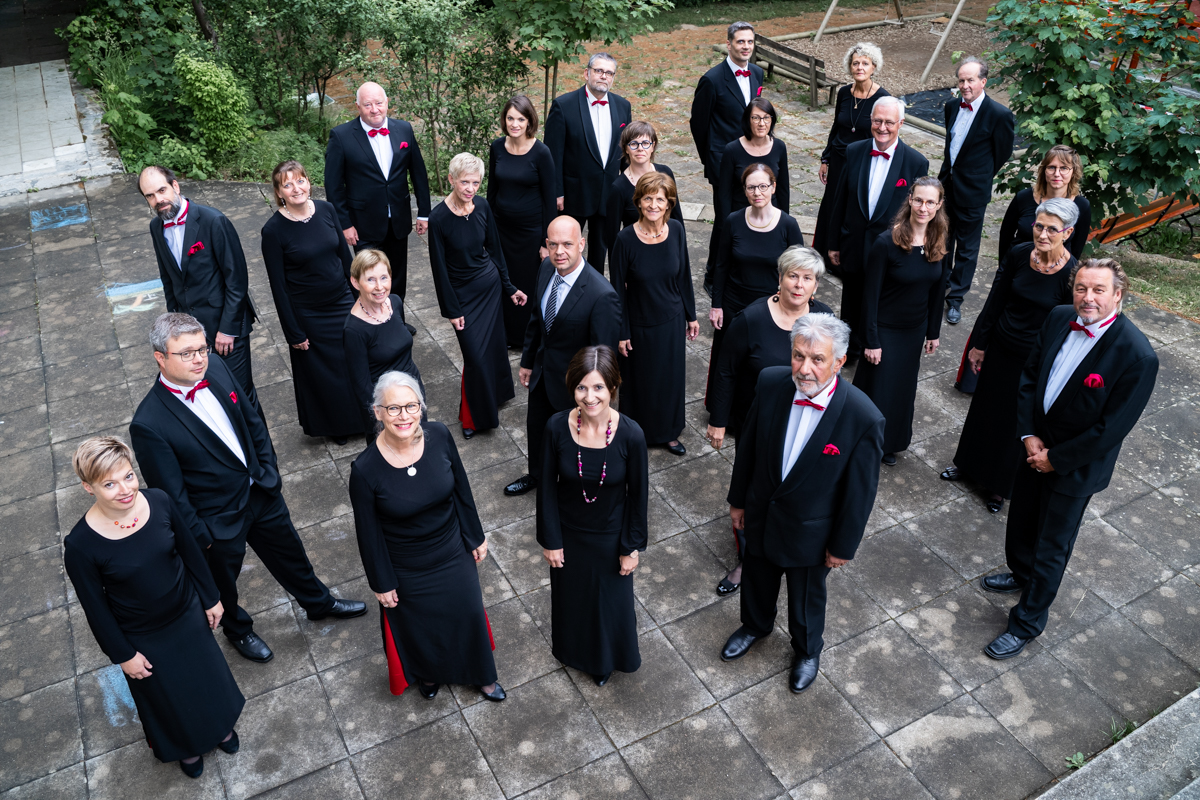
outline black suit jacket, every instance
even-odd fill
[[[542,381],[548,398],[556,410],[564,410],[574,406],[574,392],[566,386],[566,371],[571,360],[584,346],[604,344],[616,351],[620,332],[621,310],[615,289],[604,277],[585,261],[580,274],[564,300],[547,336],[541,302],[557,270],[547,257],[538,270],[536,294],[529,298],[532,311],[526,334],[520,366],[532,370],[529,387],[531,391]]]
[[[248,292],[247,264],[238,235],[231,222],[218,210],[189,201],[179,266],[165,240],[163,221],[156,216],[149,225],[168,311],[192,314],[203,326],[210,345],[218,332],[237,337],[248,336],[256,316]]]
[[[944,108],[945,128],[947,132],[944,148],[943,162],[938,178],[945,185],[952,179],[955,205],[968,208],[984,207],[990,202],[994,178],[1001,168],[1012,156],[1015,132],[1015,117],[1011,111],[985,94],[961,148],[952,171],[950,156],[951,131],[960,110],[960,99],[951,99]]]
[[[243,530],[245,513],[249,500],[251,478],[258,487],[277,496],[282,488],[274,451],[266,425],[219,356],[210,353],[206,379],[212,392],[220,401],[240,441],[247,462],[244,466],[229,448],[157,378],[138,408],[130,425],[131,442],[147,486],[164,490],[172,499],[202,548],[207,548],[214,539],[233,539]]]
[[[715,186],[719,178],[720,163],[725,146],[742,135],[742,117],[747,104],[726,59],[713,67],[700,78],[695,91],[689,124],[701,160],[705,168],[705,177]],[[750,98],[757,97],[763,85],[764,70],[750,62]]]
[[[392,162],[389,175],[385,179],[360,119],[356,118],[332,129],[327,146],[324,174],[327,200],[334,206],[342,228],[356,227],[360,241],[379,242],[385,238],[389,224],[396,238],[404,238],[412,229],[409,186],[410,182],[417,198],[418,217],[428,217],[431,207],[428,179],[425,164],[411,124],[403,120],[387,119],[388,141],[392,148]]]
[[[553,156],[555,167],[556,196],[564,198],[564,213],[581,218],[605,213],[611,186],[618,174],[621,157],[620,138],[624,127],[632,120],[630,102],[610,91],[607,96],[612,124],[611,142],[606,165],[602,160],[591,119],[586,86],[554,99],[545,123],[544,141]]]
[[[728,500],[732,507],[745,509],[745,530],[749,552],[782,567],[807,567],[824,566],[826,549],[837,558],[851,559],[857,550],[875,499],[878,484],[885,419],[872,402],[862,391],[840,376],[830,403],[787,477],[782,476],[784,445],[795,388],[789,367],[767,367],[758,376],[756,396],[747,415],[738,444]],[[838,454],[825,454],[827,445],[833,445]]]
[[[874,138],[850,144],[846,150],[846,163],[836,194],[829,230],[835,231],[833,250],[840,252],[840,266],[843,271],[862,273],[870,248],[881,233],[891,228],[893,219],[904,205],[915,180],[928,174],[928,159],[900,140],[892,156],[873,215],[868,216],[869,202],[869,180],[872,159],[870,153],[875,147]]]
[[[1140,417],[1152,394],[1158,369],[1158,358],[1144,334],[1123,314],[1119,315],[1070,377],[1047,414],[1043,409],[1046,387],[1053,364],[1077,316],[1074,306],[1064,305],[1053,309],[1043,326],[1022,372],[1018,390],[1018,436],[1037,435],[1049,449],[1049,460],[1054,472],[1047,474],[1054,482],[1054,491],[1073,497],[1087,497],[1108,486],[1122,443]],[[1084,381],[1093,374],[1101,376],[1103,386],[1089,387]]]

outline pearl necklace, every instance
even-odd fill
[[[582,488],[583,473],[582,456],[582,444],[577,451],[578,474],[581,480],[581,490],[586,504],[590,504],[596,502],[599,498],[598,489],[603,486],[606,475],[607,459],[606,461],[607,449],[611,441],[612,431],[612,418],[610,414],[605,435],[605,452],[601,475],[597,489],[597,495],[591,498],[587,496],[586,489]],[[577,411],[577,434],[581,439],[582,415],[581,411]]]
[[[281,210],[287,218],[300,223],[306,223],[311,220],[315,212],[315,206],[310,199],[309,201],[306,201],[306,209],[312,208],[311,209],[306,217],[302,218],[297,218],[285,205]]]
[[[646,231],[643,226],[637,225],[636,228],[639,233],[647,238],[656,239],[664,235],[667,229],[665,225],[657,234],[652,234]]]
[[[374,316],[366,307],[360,298],[359,302],[359,306],[368,317],[376,322],[381,324],[387,322],[392,316],[391,312],[384,319],[380,319]]]

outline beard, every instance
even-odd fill
[[[792,374],[792,380],[798,391],[810,398],[814,397],[824,391],[836,376],[836,372],[823,384],[817,385],[816,380],[810,381],[804,380],[802,376]],[[817,387],[810,391],[809,387]]]
[[[172,221],[180,212],[182,204],[178,197],[170,203],[167,208],[161,210],[156,207],[155,212],[162,221],[167,222]]]

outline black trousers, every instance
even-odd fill
[[[864,303],[863,299],[864,283],[864,276],[861,270],[843,270],[841,277],[843,287],[840,314],[841,320],[850,326],[850,335],[848,353],[855,356],[861,355],[865,346],[865,340],[863,334]]]
[[[244,394],[261,416],[262,412],[253,383],[251,360],[250,334],[239,336],[235,338],[233,347],[229,354],[222,357],[224,361],[240,384]]]
[[[744,556],[741,589],[741,622],[748,632],[757,636],[766,636],[773,630],[781,578],[786,576],[788,588],[788,620],[793,649],[798,656],[808,658],[818,656],[823,648],[823,633],[825,621],[827,567],[799,567],[785,568],[775,564],[765,557],[752,555],[747,552]]]
[[[949,248],[945,258],[950,260],[951,271],[946,298],[947,305],[960,307],[965,295],[971,287],[978,259],[986,206],[976,207],[962,207],[956,203],[952,179],[947,187],[945,205],[949,221]]]
[[[712,287],[714,280],[714,271],[719,251],[721,230],[724,220],[714,220],[710,236],[710,240],[703,285],[705,287]],[[712,189],[712,201],[714,210],[720,207],[717,196],[718,188],[716,183],[711,183]]]
[[[221,622],[225,635],[232,639],[239,639],[252,631],[252,618],[238,603],[237,579],[241,571],[247,546],[251,547],[273,577],[306,611],[319,614],[332,607],[334,600],[325,584],[316,577],[299,536],[291,521],[287,506],[281,495],[273,495],[253,485],[247,510],[248,520],[240,535],[231,539],[217,539],[205,552],[207,561],[216,583],[225,612]]]
[[[358,244],[354,246],[355,254],[369,248],[383,251],[388,258],[391,266],[392,281],[391,292],[399,296],[403,300],[406,295],[408,249],[407,236],[401,238],[396,236],[389,223],[386,234],[382,240],[374,240],[368,241],[360,238]]]
[[[607,252],[603,234],[605,227],[605,215],[600,212],[589,217],[570,215],[579,223],[581,230],[585,230],[587,242],[587,251],[586,258],[588,263],[603,275]]]
[[[540,481],[543,472],[542,453],[545,426],[552,415],[564,409],[556,408],[550,400],[545,390],[545,381],[552,378],[543,373],[535,387],[530,391],[527,409],[527,433],[529,474]]]
[[[1090,497],[1073,497],[1053,491],[1053,477],[1022,466],[1017,475],[1010,506],[1006,532],[1006,559],[1016,581],[1024,586],[1019,602],[1011,609],[1008,630],[1017,637],[1030,638],[1040,635],[1046,626],[1049,611],[1058,591]]]

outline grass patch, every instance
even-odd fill
[[[760,2],[707,2],[700,4],[684,6],[683,2],[677,2],[674,9],[663,12],[652,19],[651,24],[656,31],[670,31],[682,24],[705,26],[734,22],[738,20],[755,21],[797,16],[809,13],[824,13],[828,6],[827,0],[760,0]],[[838,7],[850,9],[886,5],[880,0],[841,0]]]
[[[1181,257],[1173,257],[1134,250],[1132,245],[1117,249],[1101,247],[1095,252],[1095,257],[1113,257],[1121,263],[1130,279],[1131,291],[1142,299],[1157,307],[1177,314],[1196,322],[1200,322],[1200,260],[1191,256],[1200,250],[1200,241],[1190,239],[1190,245],[1182,248]],[[1140,243],[1145,245],[1147,236]]]
[[[1162,255],[1179,259],[1189,259],[1200,252],[1200,240],[1193,238],[1190,231],[1168,224],[1162,224],[1154,227],[1141,236],[1138,242],[1139,248],[1145,252]]]

